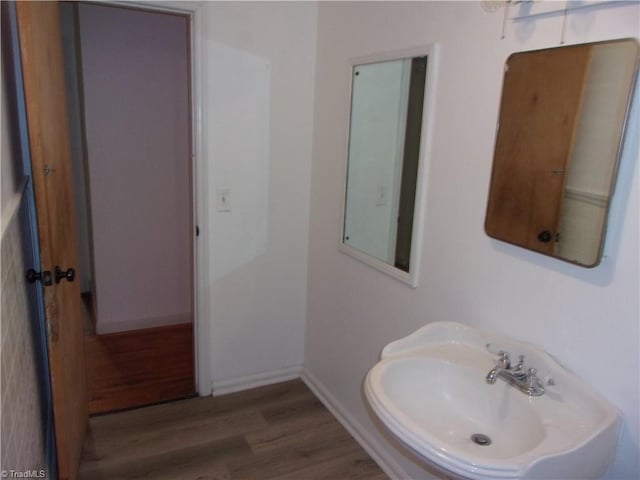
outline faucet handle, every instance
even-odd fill
[[[530,396],[539,396],[545,394],[545,389],[540,381],[537,376],[537,370],[534,368],[529,368],[526,378],[526,392]]]
[[[510,356],[508,352],[501,349],[497,349],[490,343],[486,343],[486,347],[489,352],[498,356],[498,361],[497,365],[503,369],[511,369]]]
[[[505,369],[509,369],[511,368],[510,357],[509,353],[505,351],[501,351],[498,354],[499,356],[498,360],[498,364],[501,368]]]

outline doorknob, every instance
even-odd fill
[[[544,230],[538,234],[538,240],[544,243],[548,243],[552,238],[552,235],[550,231],[546,230]]]
[[[75,272],[73,268],[69,268],[65,271],[61,270],[59,266],[55,266],[55,283],[58,284],[63,279],[65,279],[71,282],[75,279]]]
[[[52,279],[51,272],[47,270],[41,272],[37,272],[33,269],[28,269],[25,276],[27,281],[30,283],[34,283],[37,281],[42,281],[45,286],[49,286],[52,285]]]

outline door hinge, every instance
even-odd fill
[[[44,286],[48,286],[52,285],[52,276],[50,271],[46,270],[41,272],[37,272],[33,269],[28,269],[25,276],[26,280],[30,283],[34,283],[41,280]]]

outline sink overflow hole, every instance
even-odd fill
[[[475,443],[481,446],[487,446],[491,444],[491,440],[489,436],[480,433],[476,433],[471,435],[471,440]]]

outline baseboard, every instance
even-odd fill
[[[96,324],[96,334],[103,335],[115,333],[126,332],[134,330],[140,330],[192,323],[193,316],[192,313],[187,312],[185,313],[159,317],[152,317],[140,319],[132,319],[124,321],[110,322],[100,321],[99,316]]]
[[[310,389],[371,457],[390,478],[395,479],[405,479],[410,477],[398,463],[376,439],[372,438],[368,431],[351,415],[329,391],[322,383],[319,379],[306,369],[302,369],[301,378]]]
[[[212,383],[213,387],[213,396],[217,396],[267,385],[290,380],[301,377],[302,366],[294,366],[282,369],[270,371],[252,375],[217,381],[215,379]]]

